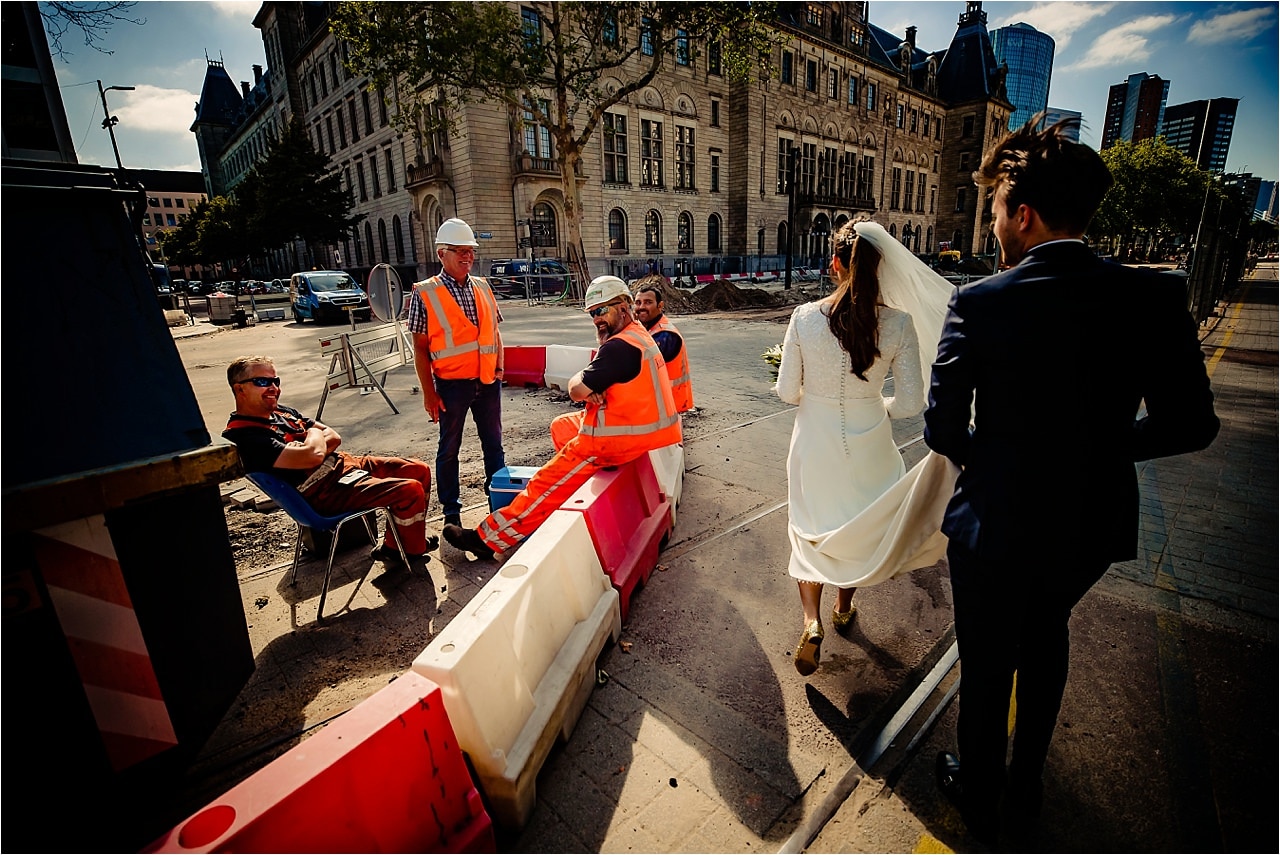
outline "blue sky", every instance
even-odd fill
[[[1084,113],[1084,141],[1097,146],[1109,88],[1134,73],[1147,72],[1171,81],[1168,104],[1220,97],[1241,98],[1228,161],[1228,171],[1248,171],[1270,181],[1280,177],[1280,142],[1277,2],[1071,2],[1052,0],[1045,2],[983,2],[990,28],[1023,21],[1054,37],[1057,46],[1049,104]],[[260,33],[251,23],[261,4],[255,0],[194,0],[190,2],[139,2],[130,16],[147,21],[142,27],[120,22],[103,39],[108,56],[81,44],[72,31],[62,40],[71,57],[54,62],[78,156],[85,163],[112,164],[109,135],[101,128],[102,110],[96,84],[138,87],[133,92],[108,92],[108,105],[120,121],[115,130],[123,164],[139,168],[199,170],[198,151],[190,128],[206,69],[205,55],[224,61],[233,81],[252,80],[252,65],[265,63]],[[907,26],[917,26],[917,46],[929,51],[945,49],[966,6],[964,0],[870,1],[870,21],[889,32],[904,33]]]

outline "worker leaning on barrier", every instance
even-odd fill
[[[484,558],[515,548],[599,469],[624,465],[650,450],[682,442],[681,426],[665,364],[654,340],[633,315],[631,296],[624,282],[615,276],[603,276],[593,280],[586,292],[585,308],[596,327],[600,346],[591,364],[568,380],[568,392],[573,401],[586,403],[583,410],[557,417],[550,427],[556,454],[530,481],[527,487],[507,506],[492,512],[476,530],[447,524],[443,536],[451,545]]]
[[[436,252],[442,266],[441,274],[415,284],[410,300],[407,325],[413,336],[415,367],[424,396],[424,408],[432,421],[441,424],[435,471],[438,496],[446,523],[460,524],[461,508],[458,458],[467,412],[471,412],[482,447],[486,479],[484,486],[486,494],[493,475],[506,466],[502,443],[501,392],[503,369],[503,348],[499,327],[502,317],[486,281],[469,276],[478,245],[470,225],[453,217],[441,224],[435,236]]]

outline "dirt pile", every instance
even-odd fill
[[[690,303],[694,306],[692,312],[730,311],[749,308],[766,308],[781,305],[783,301],[779,295],[759,289],[751,288],[740,288],[726,280],[716,280],[705,285],[690,295]]]

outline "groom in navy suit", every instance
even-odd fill
[[[1010,269],[958,289],[951,300],[933,371],[925,431],[927,445],[963,468],[944,519],[963,683],[957,734],[959,754],[937,757],[938,785],[958,808],[971,833],[988,843],[999,836],[1001,792],[1009,818],[1039,815],[1044,765],[1067,679],[1070,611],[1113,562],[1135,558],[1140,510],[1135,461],[1204,449],[1219,431],[1204,359],[1179,279],[1099,260],[1081,238],[1113,180],[1099,154],[1064,134],[1078,119],[1035,131],[1037,118],[996,145],[973,178],[993,193],[994,231]],[[1016,670],[1017,715],[1012,758],[1006,771],[1009,703]]]

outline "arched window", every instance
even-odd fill
[[[778,224],[777,233],[777,240],[775,252],[779,255],[785,255],[788,251],[788,235],[787,224],[783,222]]]
[[[933,228],[931,225],[926,232],[926,242],[925,240],[926,251],[931,253],[934,251]]]
[[[646,250],[662,250],[661,233],[661,220],[660,216],[656,210],[650,209],[645,216],[645,246]]]
[[[912,228],[909,223],[904,226],[901,240],[904,245],[905,246],[909,247],[912,239]]]
[[[393,239],[395,250],[396,264],[403,264],[405,259],[404,244],[400,217],[395,215],[392,222]]]
[[[897,235],[896,224],[890,224],[888,231],[891,237],[894,237],[896,240]]]
[[[358,228],[353,233],[352,238],[354,249],[355,266],[363,266],[364,262],[363,257],[363,250]]]
[[[371,224],[366,221],[365,226],[365,244],[368,250],[369,256],[369,265],[371,266],[377,263],[376,253]]]
[[[559,246],[557,231],[557,225],[555,212],[551,205],[544,203],[538,203],[533,210],[533,228],[532,245],[542,247],[555,247]]]
[[[678,218],[677,239],[678,237],[678,251],[683,252],[692,252],[693,248],[692,219],[691,215],[687,212],[681,212]]]
[[[386,225],[384,219],[379,219],[378,226],[379,244],[381,252],[381,257],[384,262],[389,261],[390,257]]]
[[[712,214],[708,217],[707,226],[707,251],[710,253],[717,253],[722,252],[720,231],[721,225],[720,217],[716,214]]]
[[[608,224],[609,246],[610,251],[626,251],[628,246],[625,214],[621,209],[615,208],[610,211],[608,217]]]

